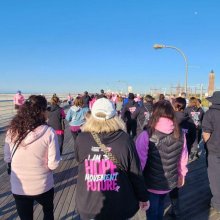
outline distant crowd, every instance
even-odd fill
[[[179,206],[179,188],[183,187],[188,170],[187,166],[190,162],[198,160],[203,152],[206,156],[206,161],[211,192],[213,196],[209,205],[218,212],[220,212],[220,123],[220,92],[214,92],[213,96],[206,98],[210,103],[209,109],[205,112],[201,105],[201,100],[195,97],[187,97],[184,92],[178,97],[166,97],[161,93],[156,99],[150,95],[141,96],[130,93],[126,96],[113,93],[106,93],[102,89],[99,94],[90,94],[86,91],[73,98],[70,93],[66,100],[69,106],[67,113],[60,105],[61,101],[55,93],[49,102],[41,95],[32,95],[26,101],[19,90],[13,99],[17,113],[11,122],[6,137],[4,149],[4,159],[8,166],[8,173],[11,179],[11,187],[19,217],[23,220],[33,220],[33,205],[35,200],[43,206],[44,220],[54,220],[53,209],[54,185],[53,172],[65,158],[63,154],[63,147],[66,125],[70,129],[73,139],[74,156],[78,164],[78,172],[76,196],[77,211],[82,220],[123,220],[131,218],[136,214],[139,208],[146,211],[147,220],[162,220],[164,213],[164,202],[166,195],[170,195],[171,205],[170,216],[174,219],[181,219],[183,215]]]

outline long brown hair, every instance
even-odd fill
[[[82,107],[83,106],[83,102],[82,98],[78,96],[78,97],[75,98],[74,103],[73,105],[77,107]]]
[[[151,136],[155,131],[155,129],[156,125],[161,117],[167,118],[174,122],[174,130],[173,134],[174,138],[178,139],[180,136],[179,126],[178,125],[176,121],[175,114],[174,110],[170,102],[165,100],[163,100],[155,103],[153,107],[153,112],[151,117],[148,123],[148,127],[149,135]]]
[[[45,97],[40,95],[31,95],[26,101],[18,111],[14,118],[12,120],[9,127],[9,130],[11,137],[12,142],[17,143],[21,143],[22,140],[26,137],[27,133],[34,130],[36,128],[41,125],[46,124],[46,118],[44,114],[46,111],[47,105],[47,101]]]

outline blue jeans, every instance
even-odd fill
[[[166,196],[166,194],[156,194],[149,192],[149,196],[150,206],[149,210],[147,212],[147,220],[161,220],[163,219],[164,207],[164,200]]]

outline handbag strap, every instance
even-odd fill
[[[15,143],[12,149],[11,162],[12,160],[12,159],[18,147],[18,144]]]
[[[118,160],[108,149],[101,141],[98,135],[96,134],[98,133],[92,132],[91,133],[95,141],[99,147],[108,157],[120,170],[125,171],[125,170],[122,166],[120,162]]]

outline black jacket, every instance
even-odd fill
[[[192,119],[183,112],[175,112],[175,117],[176,115],[177,122],[179,125],[182,131],[185,133],[186,137],[188,151],[189,153],[193,144],[196,139],[196,127]]]
[[[137,120],[137,137],[143,130],[144,126],[146,126],[148,122],[149,118],[150,119],[153,109],[153,104],[149,103],[142,103],[144,104],[140,107],[137,107],[133,114],[131,114],[131,118]]]
[[[64,130],[63,124],[62,120],[63,120],[61,113],[62,108],[57,105],[52,105],[47,108],[48,114],[48,125],[52,127],[55,130]]]
[[[220,105],[212,105],[206,113],[205,112],[204,118],[202,124],[202,128],[204,132],[209,133],[211,134],[210,138],[207,142],[207,149],[209,154],[214,154],[212,155],[220,156]]]
[[[121,113],[121,117],[125,122],[130,121],[135,121],[137,120],[132,119],[131,115],[132,115],[139,106],[138,107],[138,103],[133,100],[129,100],[128,103],[125,104],[125,106],[123,106]]]
[[[90,133],[82,133],[77,137],[75,147],[75,152],[76,160],[79,162],[76,197],[76,201],[77,209],[82,219],[111,220],[122,220],[132,217],[139,208],[139,201],[147,201],[147,191],[141,171],[139,159],[133,142],[126,133],[122,131],[100,135],[101,141],[108,147],[115,156],[126,171],[126,173],[115,166],[99,148]]]
[[[197,129],[201,129],[202,122],[204,114],[204,112],[202,108],[200,106],[199,108],[195,107],[187,107],[184,112],[185,112],[186,115],[190,117],[193,121]]]
[[[183,140],[182,136],[179,140],[174,139],[172,134],[165,134],[160,132],[156,130],[153,134],[150,139],[149,146],[148,157],[147,162],[144,169],[144,174],[147,184],[147,189],[164,190],[171,190],[177,187],[178,179],[178,163],[180,159],[183,146]]]
[[[83,103],[83,107],[88,107],[89,109],[89,102],[91,101],[91,97],[89,95],[86,95],[82,96]]]

